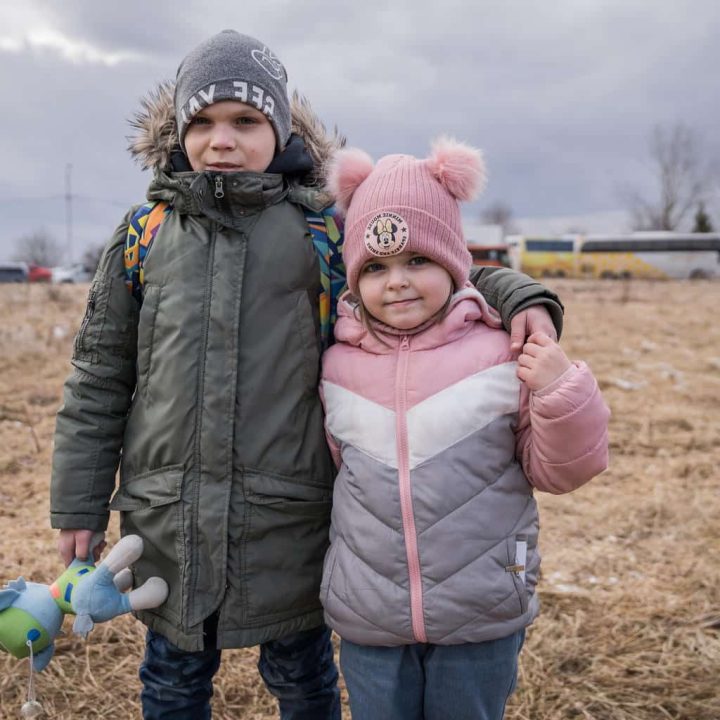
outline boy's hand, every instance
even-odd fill
[[[521,381],[525,382],[531,391],[541,390],[549,385],[567,370],[572,364],[556,341],[543,332],[534,332],[527,340],[518,359],[518,366],[517,375]]]
[[[58,546],[58,550],[66,567],[76,558],[83,560],[88,559],[90,543],[96,531],[81,529],[63,529],[59,531]],[[93,554],[94,562],[98,561],[102,552],[106,545],[106,541],[102,540],[93,548]]]
[[[549,312],[544,305],[536,305],[516,314],[511,321],[511,351],[520,353],[527,338],[534,333],[543,333],[553,340],[557,340],[557,333]]]

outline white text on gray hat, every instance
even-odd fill
[[[261,87],[254,85],[250,86],[252,94],[248,100],[248,83],[244,81],[233,81],[233,86],[236,88],[235,95],[241,102],[252,104],[259,110],[268,116],[274,115],[275,102],[272,96],[264,91]]]

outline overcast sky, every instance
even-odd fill
[[[499,199],[509,205],[527,233],[565,225],[585,224],[587,230],[622,229],[623,194],[630,188],[652,195],[653,177],[648,160],[648,138],[654,125],[684,123],[698,133],[710,158],[720,155],[718,72],[720,65],[720,4],[715,0],[443,0],[356,0],[271,0],[202,2],[65,0],[61,1],[26,0],[0,6],[0,81],[4,108],[0,147],[4,168],[0,175],[0,259],[10,258],[21,235],[44,228],[66,247],[65,175],[71,164],[72,252],[77,259],[87,246],[104,243],[128,206],[142,200],[150,176],[135,166],[126,151],[127,122],[142,96],[159,81],[173,79],[180,59],[200,41],[226,27],[264,40],[288,68],[289,86],[305,94],[328,126],[337,125],[352,143],[376,157],[393,151],[424,155],[432,138],[444,132],[484,149],[491,181],[483,198],[465,210],[469,221],[477,220],[483,207]]]

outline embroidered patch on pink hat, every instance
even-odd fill
[[[393,213],[380,213],[371,219],[367,226],[364,237],[366,247],[373,255],[384,257],[399,254],[406,246],[409,236],[409,225],[400,215]]]

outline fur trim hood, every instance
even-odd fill
[[[179,150],[174,104],[174,83],[169,81],[160,84],[142,99],[140,108],[129,121],[134,132],[128,138],[128,150],[142,168],[157,171],[167,170],[170,166],[171,155]],[[305,179],[304,184],[319,187],[325,187],[327,165],[335,153],[345,145],[345,139],[336,128],[330,134],[312,109],[306,98],[294,91],[291,100],[292,133],[301,137],[313,162],[314,170],[310,177]]]

